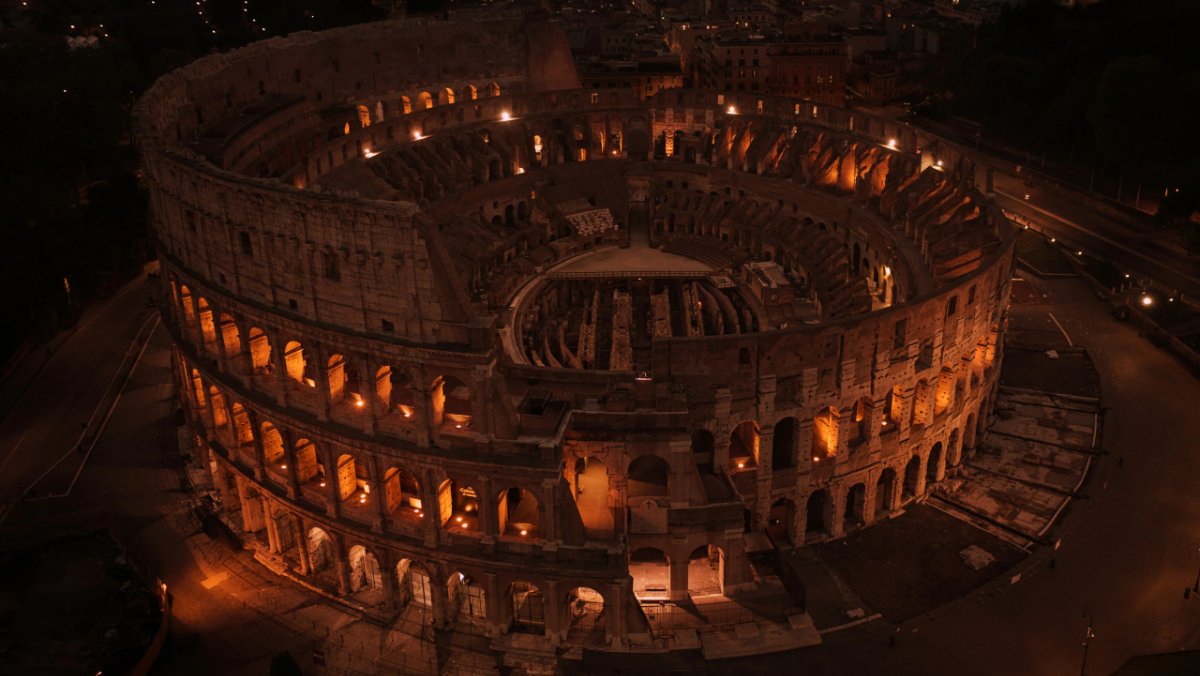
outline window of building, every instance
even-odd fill
[[[239,240],[242,252],[244,256],[252,257],[253,253],[251,240],[249,234],[245,232],[239,232]]]
[[[322,254],[322,264],[324,276],[333,281],[340,281],[340,271],[336,253],[332,251],[324,251]]]

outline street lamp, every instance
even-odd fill
[[[1152,297],[1148,294],[1144,294],[1141,298],[1140,302],[1144,307],[1148,307],[1152,306],[1154,301]]]

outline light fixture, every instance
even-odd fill
[[[735,105],[729,105],[726,110],[726,113],[730,115],[736,115],[738,114],[737,109]]]
[[[456,518],[456,522],[460,523],[463,521],[463,517],[461,516],[457,516]]]
[[[527,536],[528,532],[526,529],[522,529],[521,531],[520,529],[520,535],[523,536]]]
[[[737,467],[738,469],[742,469],[745,467],[745,463],[740,461],[738,462],[737,463]]]
[[[421,133],[420,131],[414,131],[412,135],[414,140],[417,141],[422,140],[424,137]]]
[[[512,120],[511,114],[507,111],[502,111],[500,115],[500,120],[506,122]]]
[[[890,149],[895,150],[897,147],[897,142],[895,138],[889,138],[886,145]]]
[[[1148,294],[1144,294],[1141,298],[1141,304],[1147,307],[1151,306],[1154,302],[1152,297]]]

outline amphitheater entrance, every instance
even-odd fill
[[[545,615],[544,598],[540,589],[535,585],[523,581],[513,582],[510,588],[510,595],[512,618],[511,631],[518,633],[545,634]]]
[[[633,552],[630,557],[629,570],[633,583],[635,595],[640,599],[667,599],[670,595],[670,566],[669,559],[663,551],[655,548],[642,548]]]
[[[864,484],[859,483],[852,486],[847,493],[843,517],[843,531],[849,531],[865,524],[866,488]]]
[[[792,540],[792,528],[794,520],[795,506],[793,502],[786,498],[781,498],[772,505],[769,512],[766,532],[773,542],[780,544],[795,544]]]
[[[896,480],[896,472],[889,467],[882,472],[877,482],[875,497],[875,513],[877,516],[889,513],[893,502],[894,488]]]
[[[829,529],[829,520],[826,513],[830,507],[830,501],[824,488],[813,492],[808,499],[806,507],[806,535],[810,537],[827,533]]]
[[[944,469],[941,465],[942,451],[942,445],[939,441],[932,448],[927,460],[926,475],[926,486],[931,486],[943,477]]]
[[[722,549],[715,545],[704,545],[693,550],[689,557],[688,566],[688,591],[691,596],[701,596],[722,594],[724,590],[724,575],[725,557]]]
[[[483,586],[477,583],[472,577],[461,572],[453,572],[447,580],[447,588],[450,619],[461,622],[479,623],[486,619],[486,592]]]
[[[579,460],[576,466],[576,500],[580,515],[590,537],[606,538],[612,535],[614,522],[612,510],[609,506],[609,484],[607,468],[603,462],[593,457],[588,457]]]
[[[514,487],[502,492],[498,504],[499,530],[502,534],[526,538],[540,537],[540,514],[538,502],[533,493],[523,488]]]

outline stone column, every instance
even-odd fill
[[[541,496],[539,500],[539,507],[541,514],[543,540],[547,542],[554,542],[558,540],[558,531],[557,527],[559,518],[557,506],[557,481],[553,479],[546,479],[541,482]]]
[[[870,525],[876,520],[876,516],[875,512],[878,488],[877,479],[872,481],[872,475],[869,474],[865,483],[863,514],[862,518],[865,525]]]
[[[329,531],[328,533],[331,541],[332,555],[335,565],[339,595],[344,596],[352,592],[349,578],[350,568],[347,558],[347,553],[344,542],[344,537],[338,531]]]
[[[669,575],[670,579],[669,588],[669,595],[671,600],[676,601],[681,601],[689,598],[688,581],[688,566],[689,562],[686,553],[683,557],[673,557],[669,562]]]
[[[362,429],[369,436],[373,436],[376,432],[377,423],[376,394],[375,390],[376,384],[374,374],[365,359],[355,359],[355,370],[359,374],[360,388],[360,395],[364,405],[357,410],[363,417]]]
[[[273,374],[275,382],[275,397],[280,407],[286,407],[288,403],[288,388],[289,378],[287,372],[284,351],[286,344],[278,335],[267,334],[267,338],[272,346],[270,358],[273,365]]]
[[[315,413],[320,421],[329,421],[332,404],[328,372],[327,357],[319,345],[311,350],[312,356],[317,362],[313,369],[318,404]]]
[[[268,541],[269,550],[273,553],[280,554],[282,550],[278,533],[277,525],[273,517],[271,503],[267,497],[263,494],[261,501]]]
[[[478,501],[482,534],[495,538],[499,533],[497,506],[493,494],[492,483],[489,476],[484,475],[479,478]]]
[[[243,530],[252,533],[262,530],[264,526],[261,500],[256,499],[258,495],[252,495],[253,490],[242,477],[238,476],[236,480],[239,500],[242,507]]]
[[[545,580],[543,594],[546,637],[552,642],[561,641],[565,636],[567,627],[563,627],[563,620],[564,600],[559,591],[560,584],[558,580]]]
[[[247,418],[252,428],[252,442],[254,450],[254,464],[252,468],[254,476],[260,483],[264,480],[266,468],[265,451],[262,441],[261,428],[257,415],[254,411],[247,409]],[[240,456],[241,445],[235,422],[231,420],[231,425],[233,429],[233,436],[237,452]],[[280,430],[281,439],[284,431]],[[285,458],[286,454],[286,439],[285,441]],[[291,462],[288,467],[291,469]]]
[[[441,574],[445,571],[429,571],[434,578],[430,582],[431,600],[433,624],[438,628],[446,628],[450,623],[449,602],[445,576]],[[468,590],[464,588],[461,593],[466,594]]]
[[[759,458],[756,479],[756,506],[754,516],[755,521],[753,528],[763,528],[768,521],[771,501],[773,474],[774,435],[775,431],[773,427],[761,430],[759,437]]]
[[[376,506],[376,513],[372,523],[372,528],[376,533],[381,533],[386,529],[388,521],[387,503],[383,478],[383,470],[381,469],[379,459],[372,454],[368,456],[368,465],[371,489],[370,498]]]
[[[335,519],[340,515],[341,507],[341,500],[339,490],[339,483],[336,462],[332,452],[320,448],[321,454],[321,460],[325,466],[326,512],[327,516]]]
[[[297,533],[296,537],[299,556],[300,570],[300,574],[306,576],[311,575],[313,570],[307,532],[305,523],[302,517],[293,513],[292,518]]]
[[[502,591],[497,576],[493,573],[484,573],[483,578],[486,591],[486,618],[489,625],[489,635],[496,636],[503,634],[507,624],[507,619],[503,610],[504,605],[501,601]]]
[[[846,491],[844,487],[831,485],[828,489],[827,494],[829,502],[826,507],[827,513],[827,520],[826,525],[831,537],[836,538],[841,537],[844,533],[844,515],[846,496]],[[828,515],[829,510],[832,514]]]

